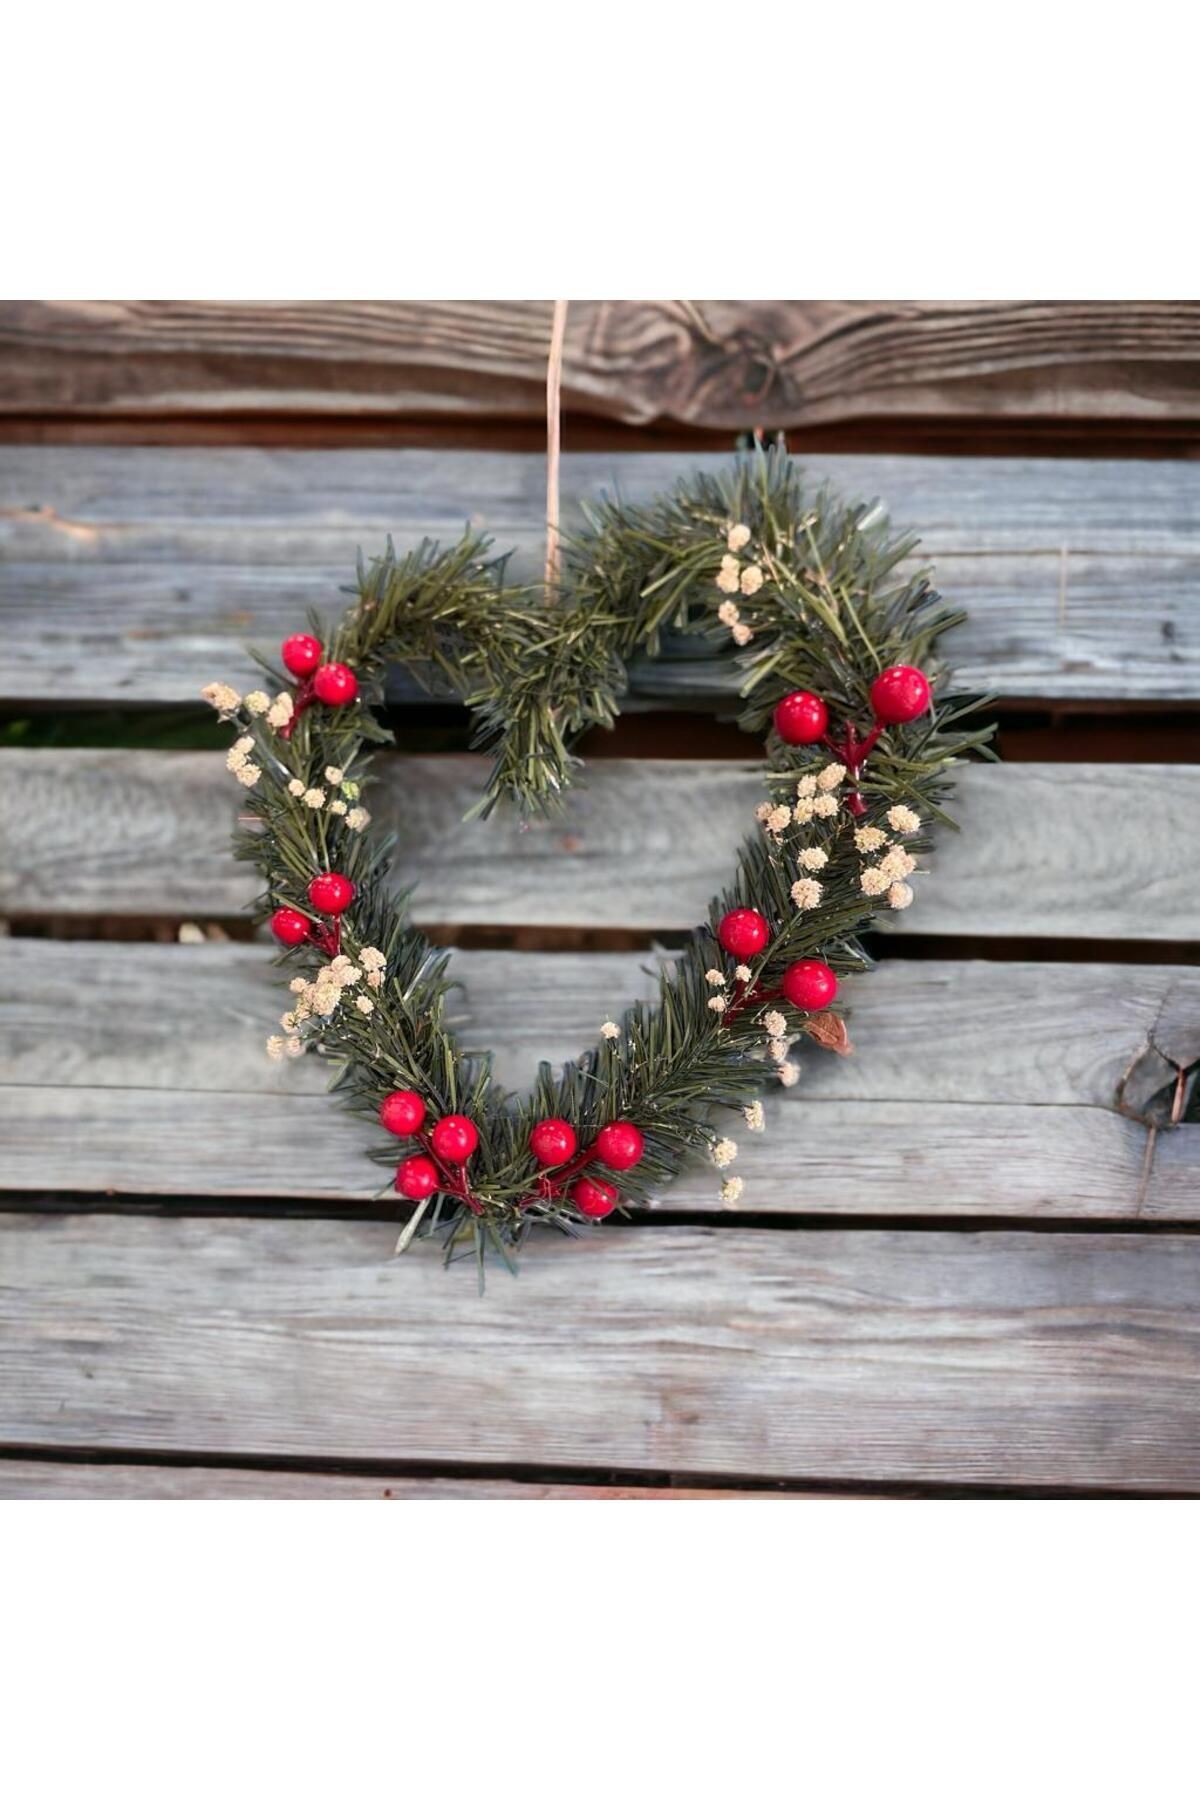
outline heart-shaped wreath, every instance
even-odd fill
[[[904,908],[955,758],[985,746],[989,731],[958,728],[980,700],[934,698],[947,683],[935,641],[963,615],[947,611],[925,573],[900,570],[916,541],[892,535],[879,509],[805,492],[795,466],[778,450],[740,460],[726,477],[697,476],[645,509],[608,501],[586,515],[587,530],[568,545],[560,584],[514,589],[483,538],[359,564],[356,599],[330,634],[317,619],[281,647],[291,682],[275,695],[212,684],[203,695],[240,733],[226,760],[251,809],[235,834],[236,855],[257,865],[266,887],[254,910],[284,947],[293,1000],[267,1050],[275,1058],[313,1050],[341,1065],[333,1086],[391,1135],[372,1155],[397,1167],[394,1189],[416,1205],[400,1246],[420,1225],[445,1232],[446,1250],[518,1249],[534,1220],[572,1227],[647,1196],[698,1150],[726,1171],[738,1148],[713,1122],[722,1109],[742,1113],[752,1132],[763,1128],[762,1086],[798,1078],[789,1050],[803,1033],[836,1047],[845,1036],[834,1008],[842,976],[870,965],[857,937],[880,907]],[[534,813],[559,804],[578,765],[570,747],[588,727],[613,724],[634,653],[655,655],[666,630],[702,633],[737,645],[745,730],[768,732],[764,799],[730,885],[685,950],[661,969],[659,998],[600,1026],[600,1041],[557,1075],[544,1063],[528,1096],[512,1096],[494,1084],[489,1058],[465,1056],[445,1023],[449,954],[434,948],[407,920],[407,897],[387,887],[391,846],[369,830],[366,745],[391,741],[374,716],[388,666],[399,662],[471,707],[494,766],[477,815],[504,799]],[[721,1198],[736,1204],[742,1182],[725,1174]]]

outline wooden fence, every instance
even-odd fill
[[[536,454],[491,447],[538,408],[549,306],[172,304],[0,305],[1,908],[0,1093],[6,1191],[0,1212],[0,1494],[690,1495],[698,1491],[1200,1492],[1200,1124],[1188,1122],[1200,1045],[1196,708],[1200,687],[1200,468],[1185,454],[1200,420],[1200,309],[1189,305],[598,304],[573,306],[566,358],[568,506],[614,482],[631,495],[657,491],[696,460],[633,427],[854,429],[857,455],[814,450],[808,464],[919,530],[945,593],[972,609],[953,649],[967,683],[996,690],[1006,762],[963,771],[962,834],[940,845],[934,878],[852,995],[853,1059],[812,1056],[748,1158],[747,1213],[721,1212],[712,1180],[689,1174],[639,1223],[532,1247],[517,1281],[496,1274],[483,1297],[424,1249],[392,1262],[395,1210],[369,1201],[379,1178],[312,1067],[265,1063],[260,1042],[277,1008],[267,949],[244,929],[247,880],[226,849],[234,801],[194,699],[201,681],[238,674],[248,640],[272,646],[311,602],[335,607],[358,547],[455,532],[467,516],[537,566],[544,471]],[[521,834],[506,820],[449,830],[479,786],[460,720],[394,687],[403,730],[377,805],[395,821],[420,920],[459,951],[465,1018],[512,1082],[585,1043],[608,1008],[643,989],[660,940],[693,924],[730,863],[752,781],[752,745],[715,721],[731,702],[726,669],[690,654],[639,669],[633,704],[564,819]],[[976,456],[1000,420],[1055,451],[1061,427],[1154,452],[1134,459]],[[620,448],[573,454],[571,422],[586,411],[629,428]],[[952,427],[962,454],[905,456],[880,447]]]

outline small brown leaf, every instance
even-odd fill
[[[845,1056],[853,1054],[853,1048],[844,1019],[835,1014],[821,1013],[807,1019],[803,1026],[804,1032],[820,1046],[839,1055]]]

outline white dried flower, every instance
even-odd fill
[[[817,793],[817,777],[813,774],[806,774],[799,779],[796,788],[796,793],[799,798],[811,798]]]
[[[727,1002],[726,997],[721,994],[714,994],[707,1002],[708,1009],[720,1014],[726,1010]]]
[[[274,729],[280,729],[288,724],[292,720],[294,709],[293,702],[290,694],[281,692],[270,705],[267,712],[267,721]]]
[[[914,897],[914,891],[909,885],[903,882],[896,882],[888,890],[887,896],[889,904],[893,909],[902,910],[911,905]]]
[[[177,941],[181,944],[193,945],[206,943],[206,939],[203,931],[196,923],[188,921],[180,924],[177,934]]]
[[[835,789],[845,779],[847,772],[845,766],[840,763],[834,762],[827,765],[818,773],[816,780],[818,788],[824,791]]]
[[[251,788],[255,786],[260,778],[262,771],[256,764],[244,763],[234,770],[236,779],[246,788]]]
[[[786,1038],[771,1038],[768,1043],[767,1047],[770,1058],[777,1064],[783,1062],[787,1057],[789,1046]]]
[[[276,1061],[281,1060],[284,1053],[284,1039],[276,1034],[266,1039],[266,1053],[270,1059]]]
[[[367,985],[373,989],[377,990],[383,985],[384,977],[384,972],[380,969],[373,969],[366,975]]]
[[[921,822],[918,814],[906,805],[899,804],[889,808],[887,815],[888,821],[894,830],[901,833],[909,834],[918,830]]]
[[[711,1146],[710,1154],[713,1164],[719,1168],[727,1167],[736,1157],[738,1153],[738,1147],[735,1141],[729,1138],[722,1138]]]
[[[719,605],[717,615],[719,622],[728,627],[736,625],[740,617],[740,613],[736,603],[731,600],[726,600]]]
[[[282,1029],[288,1033],[293,1033],[296,1029],[297,1022],[295,1013],[289,1011],[281,1015],[279,1022]]]
[[[814,846],[801,849],[797,855],[798,865],[810,870],[820,870],[826,866],[829,860],[826,850]]]
[[[716,584],[719,590],[727,594],[736,594],[739,590],[739,571],[736,559],[730,556],[723,558],[721,567],[716,577]]]
[[[879,866],[891,880],[900,880],[912,873],[916,867],[915,857],[901,847],[894,845],[881,860]]]
[[[800,1067],[792,1062],[784,1062],[777,1070],[778,1077],[782,1085],[789,1088],[795,1085],[800,1077]]]
[[[381,951],[377,947],[369,946],[361,950],[358,961],[366,969],[371,970],[384,968],[386,964],[386,959]]]
[[[356,1008],[362,1015],[369,1015],[373,1013],[374,1009],[374,1002],[366,994],[357,996],[355,1003]]]
[[[724,986],[726,982],[726,977],[723,971],[714,968],[706,971],[705,978],[708,983],[713,986]]]
[[[838,810],[839,803],[837,797],[830,793],[820,793],[811,803],[814,816],[818,817],[827,818],[835,816]]]
[[[763,585],[764,578],[762,569],[755,563],[750,565],[742,571],[740,579],[740,589],[743,595],[752,596],[758,592]]]
[[[772,832],[779,833],[786,829],[792,818],[792,809],[785,805],[779,805],[772,808],[768,814],[766,821],[767,828]]]
[[[890,879],[879,866],[870,865],[862,870],[860,877],[860,884],[862,892],[869,897],[875,897],[885,892],[889,885]]]
[[[296,1036],[291,1036],[286,1039],[284,1047],[287,1055],[294,1057],[299,1055],[303,1052],[304,1046],[300,1037]]]
[[[742,648],[753,639],[754,634],[750,626],[744,623],[738,623],[732,627],[731,635],[735,644]]]
[[[326,797],[325,789],[314,787],[306,790],[303,795],[303,803],[312,810],[319,810],[324,804]]]
[[[603,1023],[600,1029],[600,1034],[601,1038],[612,1041],[620,1037],[620,1027],[614,1022],[610,1020]]]
[[[354,985],[363,978],[363,971],[351,965],[336,971],[335,978],[339,987],[343,988]]]
[[[739,963],[735,968],[735,977],[737,981],[745,983],[750,981],[752,972],[749,966],[743,963]]]
[[[744,523],[735,523],[730,528],[727,535],[727,543],[729,551],[738,552],[749,543],[751,536],[750,530]]]
[[[345,816],[348,810],[345,801],[339,799],[335,799],[329,802],[328,811],[332,814],[339,816]]]
[[[763,1106],[761,1101],[756,1100],[743,1108],[743,1115],[749,1129],[753,1132],[762,1132],[765,1128],[765,1115]]]
[[[252,714],[259,715],[263,714],[268,710],[270,703],[268,696],[260,690],[254,690],[244,696],[243,703],[246,709]]]
[[[793,817],[796,823],[803,825],[811,822],[816,804],[814,799],[805,797],[798,799],[793,809]]]
[[[720,1190],[720,1197],[722,1205],[731,1208],[736,1207],[744,1190],[744,1181],[739,1176],[726,1177],[722,1182]]]
[[[340,1000],[340,989],[335,982],[319,981],[314,988],[311,999],[312,1009],[322,1016],[327,1017],[334,1012]]]
[[[327,766],[324,772],[326,780],[333,786],[339,786],[343,779],[344,772],[341,768],[334,766]]]
[[[823,891],[822,884],[811,877],[803,877],[793,883],[790,891],[794,904],[801,910],[811,910],[820,904]]]
[[[290,991],[297,994],[302,993],[306,990],[309,984],[303,976],[296,976],[288,984]]]
[[[329,971],[337,972],[351,965],[351,959],[346,953],[339,953],[333,957],[327,966]]]
[[[773,1038],[783,1036],[787,1029],[787,1022],[785,1016],[776,1010],[772,1010],[765,1015],[762,1021],[763,1027],[767,1034]]]
[[[288,782],[288,792],[295,797],[301,796],[305,791],[305,783],[295,777]]]
[[[755,808],[755,816],[757,820],[764,823],[769,816],[772,810],[772,804],[768,801],[764,801]]]
[[[363,830],[370,820],[370,815],[366,808],[355,806],[346,816],[346,825],[357,832]]]
[[[240,705],[240,697],[235,689],[225,683],[213,682],[201,689],[201,697],[222,715],[233,713]]]
[[[869,854],[883,847],[888,841],[886,834],[876,826],[864,826],[856,829],[854,836],[855,844],[860,853]]]

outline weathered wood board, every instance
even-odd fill
[[[1084,1485],[1090,1488],[1200,1491],[1200,1239],[1189,1236],[659,1229],[606,1231],[601,1241],[533,1245],[516,1280],[498,1273],[480,1298],[470,1268],[446,1272],[434,1254],[391,1260],[389,1227],[321,1221],[45,1216],[0,1218],[0,1346],[8,1378],[0,1388],[0,1441],[15,1448],[52,1446],[229,1455],[359,1457],[661,1472],[708,1479],[745,1474],[790,1480]]]
[[[415,915],[421,924],[534,924],[686,929],[702,921],[710,898],[725,885],[762,789],[753,765],[682,761],[595,761],[562,817],[523,828],[508,814],[467,826],[462,817],[484,788],[484,764],[469,755],[383,758],[372,808],[399,831],[398,879],[416,884]],[[1188,940],[1197,936],[1200,836],[1186,825],[1200,813],[1200,767],[975,764],[960,770],[962,833],[945,832],[914,907],[883,922],[889,930],[999,936]],[[8,750],[0,762],[0,836],[8,849],[0,870],[0,909],[19,916],[32,912],[228,916],[238,913],[256,892],[253,878],[228,852],[238,793],[218,754]]]
[[[1159,1133],[1149,1147],[1143,1125],[1115,1111],[1121,1077],[1151,1044],[1185,1058],[1168,1022],[1200,1015],[1200,969],[896,961],[847,989],[856,1054],[845,1060],[799,1045],[803,1082],[770,1102],[769,1129],[761,1138],[734,1127],[744,1146],[745,1210],[758,1212],[1127,1219],[1200,1217],[1200,1125]],[[282,1001],[265,947],[66,944],[0,940],[0,1128],[5,1146],[3,1185],[15,1190],[300,1199],[368,1199],[388,1180],[364,1153],[381,1135],[324,1100],[328,1071],[317,1059],[273,1066],[261,1050]],[[524,1086],[542,1055],[555,1064],[578,1053],[619,1000],[653,992],[647,957],[458,952],[463,1042],[495,1048],[500,1077]],[[662,1211],[719,1210],[718,1177],[701,1164],[658,1198]]]
[[[865,417],[982,416],[1194,419],[1200,371],[1200,306],[1190,301],[699,301],[573,301],[568,318],[563,374],[563,407],[642,425],[665,420],[740,431],[749,423],[793,427]],[[0,306],[0,412],[34,414],[364,413],[398,417],[415,413],[507,417],[542,417],[551,307],[548,301],[229,302],[179,301],[13,301]]]
[[[239,677],[249,642],[271,650],[310,606],[340,610],[358,548],[373,554],[392,532],[401,546],[432,537],[454,540],[467,519],[514,552],[514,578],[536,575],[543,541],[544,471],[540,457],[420,452],[216,451],[0,447],[0,620],[18,621],[0,679],[0,698],[138,704],[193,701],[206,680]],[[942,590],[971,615],[947,643],[964,685],[1028,698],[1192,699],[1200,682],[1200,465],[1184,462],[1096,463],[896,457],[821,457],[810,468],[848,493],[880,497],[900,525],[918,530]],[[670,488],[691,466],[725,467],[728,457],[582,456],[563,459],[564,522],[577,522],[579,500],[614,487],[636,501]],[[633,698],[733,704],[737,678],[732,662],[686,646],[634,671]],[[418,693],[411,680],[396,680],[397,697]]]

